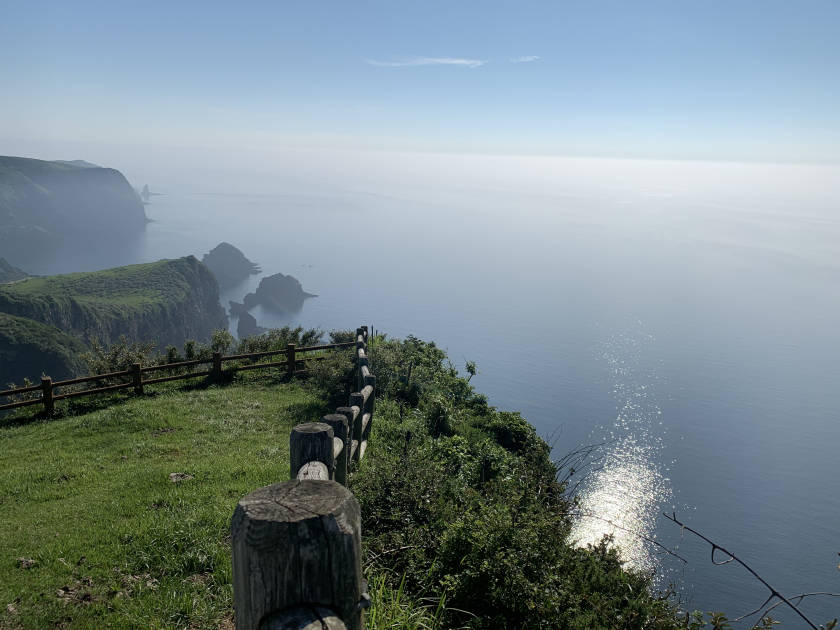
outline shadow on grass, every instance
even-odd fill
[[[57,400],[53,416],[48,416],[42,411],[31,412],[21,411],[11,411],[4,417],[0,414],[0,429],[16,427],[41,422],[54,421],[120,406],[137,399],[153,399],[172,392],[184,392],[201,391],[214,387],[225,388],[232,385],[248,384],[253,385],[276,386],[290,383],[284,369],[269,369],[258,374],[254,371],[240,372],[224,372],[219,380],[208,376],[199,378],[160,384],[146,385],[143,395],[126,392],[93,395],[65,401]],[[327,404],[318,402],[294,405],[289,409],[300,413],[301,417],[310,417],[314,420],[335,410]],[[306,376],[297,376],[290,382],[302,384],[308,380]]]

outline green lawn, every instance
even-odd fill
[[[232,627],[232,591],[228,526],[237,500],[254,489],[288,478],[288,434],[294,424],[317,419],[325,410],[323,401],[301,385],[278,382],[269,384],[235,382],[225,386],[168,389],[140,397],[115,398],[96,410],[46,421],[0,427],[0,628],[171,628]],[[173,484],[169,473],[185,473],[193,477]]]

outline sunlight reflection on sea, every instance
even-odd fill
[[[640,359],[642,347],[653,343],[653,338],[637,330],[614,337],[604,344],[602,356],[614,380],[613,392],[618,412],[613,424],[599,427],[591,433],[592,443],[603,443],[599,454],[594,455],[593,467],[581,485],[578,494],[580,515],[572,530],[572,539],[581,546],[598,544],[604,536],[611,536],[611,544],[618,547],[623,560],[635,569],[648,572],[659,569],[657,547],[652,541],[656,538],[655,523],[661,507],[672,500],[673,494],[670,482],[661,469],[662,431],[662,413],[655,396],[656,373],[643,367]]]

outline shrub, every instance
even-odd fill
[[[90,339],[90,350],[82,354],[80,358],[89,374],[102,374],[127,370],[135,363],[150,365],[156,363],[156,357],[153,351],[155,342],[129,342],[123,334],[118,341],[106,347],[101,344],[95,339]]]

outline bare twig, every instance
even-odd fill
[[[606,523],[615,528],[631,534],[662,549],[664,552],[677,558],[684,563],[688,563],[688,560],[657,541],[632,529],[620,525],[610,520],[589,512],[577,510],[569,513],[578,517],[582,516],[599,520]]]
[[[605,459],[603,454],[595,456],[607,442],[603,442],[580,447],[568,453],[554,463],[558,473],[557,481],[561,484],[568,484],[572,476],[578,474],[578,481],[571,487],[567,486],[567,494],[571,496],[575,495],[579,486],[586,478],[589,473],[601,469],[597,465]]]
[[[365,564],[364,562],[365,567],[369,566],[378,559],[383,556],[393,553],[397,553],[405,550],[419,547],[421,545],[407,545],[396,548],[385,550],[378,554],[373,554],[372,557],[366,559]]]
[[[763,618],[773,610],[785,602],[780,600],[774,603],[761,613],[762,609],[773,599],[774,595],[771,595],[760,607],[733,620],[735,622],[741,621],[760,612],[760,618]],[[792,601],[798,600],[795,605],[798,607],[802,600],[807,597],[814,596],[821,596],[840,597],[840,593],[824,592],[813,592],[809,593],[804,593],[788,598]]]
[[[718,565],[726,564],[734,560],[750,573],[770,591],[770,595],[758,610],[762,609],[771,601],[776,597],[779,601],[766,612],[768,612],[777,605],[784,603],[808,624],[813,630],[821,630],[801,610],[764,579],[753,569],[734,554],[711,540],[704,535],[681,522],[676,516],[675,511],[671,515],[663,513],[664,516],[679,526],[684,530],[690,532],[712,546],[711,557],[713,564]],[[716,550],[726,554],[729,558],[723,561],[715,561],[715,554]],[[801,603],[801,599],[809,595],[805,594],[799,598]],[[750,612],[747,616],[754,614]]]

